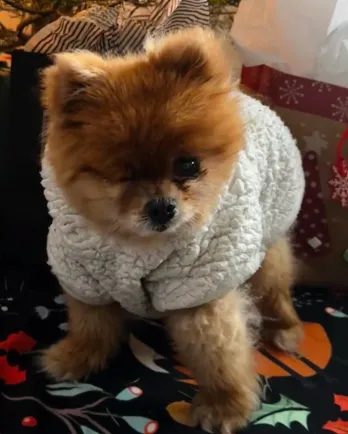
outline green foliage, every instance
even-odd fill
[[[308,430],[307,421],[310,412],[308,408],[280,394],[280,400],[275,403],[262,403],[261,408],[254,413],[250,421],[254,425],[261,425],[259,424],[274,426],[281,424],[291,430],[292,423],[296,422]]]
[[[221,7],[226,5],[230,3],[228,0],[208,0],[209,5],[212,7]]]

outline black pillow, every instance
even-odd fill
[[[0,196],[0,255],[2,260],[18,261],[28,265],[40,265],[46,263],[46,239],[50,221],[40,179],[40,160],[42,121],[43,115],[39,100],[39,71],[51,63],[50,58],[45,55],[20,51],[13,52],[10,80],[10,88],[8,106],[8,138],[0,137]]]

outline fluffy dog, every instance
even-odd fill
[[[238,91],[231,79],[231,66],[222,41],[209,30],[194,28],[148,41],[142,54],[104,58],[86,51],[56,55],[55,64],[43,73],[43,102],[47,115],[47,138],[43,158],[43,183],[53,221],[48,238],[49,261],[67,295],[69,331],[64,339],[46,351],[42,359],[43,367],[57,379],[77,379],[103,367],[117,347],[125,319],[134,316],[162,317],[181,357],[199,382],[200,390],[194,401],[193,419],[207,429],[217,427],[226,434],[245,425],[259,398],[259,383],[254,364],[253,351],[259,312],[264,319],[262,333],[264,339],[284,350],[294,350],[302,335],[301,324],[292,305],[290,290],[294,277],[294,263],[287,234],[297,215],[302,198],[304,183],[300,156],[290,133],[275,114],[258,102]]]

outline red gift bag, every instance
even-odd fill
[[[241,56],[243,65],[241,83],[259,95],[264,102],[276,110],[292,132],[302,153],[306,180],[305,195],[294,236],[294,246],[298,256],[303,259],[305,276],[316,283],[348,285],[348,160],[347,126],[348,122],[348,1],[342,0],[241,0],[231,32],[233,40]]]
[[[348,157],[348,89],[284,73],[264,65],[255,67],[243,67],[241,81],[242,85],[250,89],[260,96],[263,101],[277,111],[295,136],[302,154],[306,180],[305,196],[294,235],[294,247],[298,257],[303,259],[305,266],[305,276],[315,283],[348,285],[347,275],[348,271],[348,163],[343,156]]]

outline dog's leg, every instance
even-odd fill
[[[281,350],[290,351],[295,351],[303,335],[303,329],[302,324],[293,306],[291,295],[291,289],[295,275],[294,259],[292,253],[289,241],[284,238],[272,247],[267,253],[264,261],[261,267],[255,275],[250,280],[254,296],[264,319],[263,322],[263,340],[274,345]]]
[[[41,359],[41,364],[45,371],[51,375],[57,380],[77,380],[85,376],[94,371],[100,370],[104,367],[109,357],[113,355],[116,351],[120,340],[121,334],[122,323],[124,319],[124,313],[117,303],[104,306],[91,306],[78,301],[67,295],[67,303],[69,322],[69,330],[66,337],[46,350]]]
[[[200,389],[193,403],[193,417],[194,423],[199,424],[206,430],[210,430],[217,426],[223,434],[229,434],[246,425],[250,415],[257,406],[259,401],[259,383],[254,364],[253,345],[253,338],[248,326],[248,320],[252,314],[250,308],[250,304],[242,290],[232,291],[221,299],[196,308],[177,312],[166,319],[167,326],[182,360],[192,371],[199,384]]]

